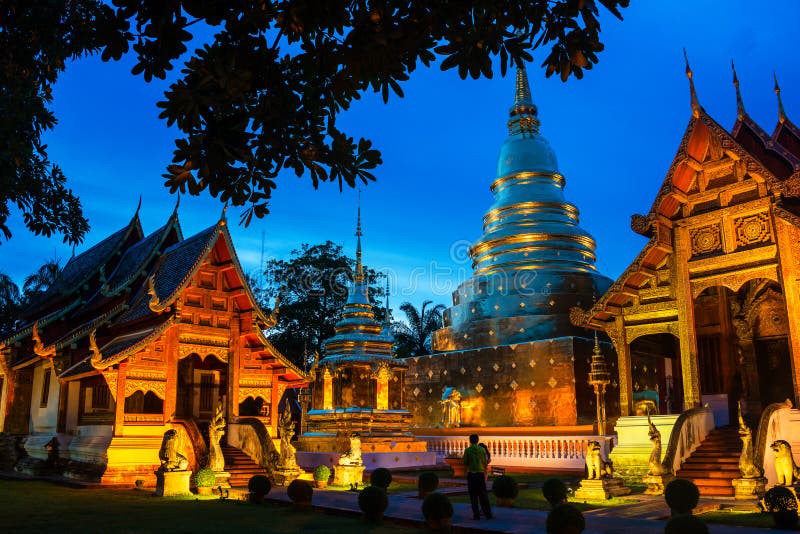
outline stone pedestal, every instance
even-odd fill
[[[646,495],[663,495],[664,493],[665,486],[675,479],[675,476],[670,474],[666,474],[662,475],[646,475],[642,477],[642,481],[648,486],[644,492]]]
[[[576,499],[597,500],[603,500],[619,496],[630,494],[631,490],[626,486],[621,478],[602,478],[600,479],[585,479],[581,480],[580,487],[575,493]]]
[[[155,473],[157,481],[155,495],[159,497],[186,495],[190,494],[190,480],[192,473],[191,471],[167,471],[157,470]]]
[[[229,481],[231,474],[228,472],[222,471],[218,471],[220,472],[215,472],[215,482],[213,487],[216,488],[221,486],[223,488],[231,488]]]
[[[731,480],[735,490],[735,499],[740,500],[751,500],[755,498],[761,498],[766,490],[767,479],[763,476],[758,478],[740,478]]]
[[[277,468],[273,470],[272,477],[274,484],[281,486],[287,486],[294,480],[304,473],[299,467],[292,467],[290,468]]]
[[[362,484],[365,466],[336,465],[334,469],[334,476],[333,485],[338,486],[350,486],[354,483]]]

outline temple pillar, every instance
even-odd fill
[[[2,378],[2,384],[0,387],[0,432],[3,432],[6,424],[6,418],[10,411],[10,405],[13,400],[14,393],[13,371],[10,370],[10,362],[13,360],[11,347],[5,347],[0,352],[0,378]]]
[[[775,223],[780,263],[779,274],[781,287],[783,292],[788,320],[789,332],[788,342],[792,367],[792,372],[794,395],[794,406],[800,405],[800,274],[800,252],[797,248],[797,244],[800,240],[800,228],[776,216]]]
[[[227,369],[227,387],[228,391],[226,413],[229,421],[239,416],[239,393],[240,371],[241,371],[240,362],[245,349],[244,345],[244,340],[240,334],[240,320],[231,318],[230,325],[231,330],[230,332],[229,351]]]
[[[179,343],[177,337],[177,328],[171,327],[166,336],[164,349],[166,369],[166,375],[165,396],[163,405],[164,409],[163,415],[165,424],[175,417],[176,413],[178,382],[179,350]]]
[[[333,378],[329,368],[324,368],[322,376],[322,410],[333,410]]]
[[[128,362],[124,361],[120,363],[116,372],[116,390],[113,395],[115,402],[115,418],[113,434],[116,438],[124,435],[124,417],[126,382],[126,378]]]
[[[631,354],[625,330],[623,316],[619,315],[615,318],[615,322],[610,324],[606,327],[605,331],[613,343],[617,358],[620,405],[620,416],[628,416],[632,414],[632,402],[633,398],[631,368]]]
[[[686,228],[674,228],[675,255],[674,268],[675,290],[678,318],[678,333],[684,401],[684,411],[701,405],[700,382],[699,378],[694,307],[694,301],[688,268],[688,263],[691,253],[690,239]]]

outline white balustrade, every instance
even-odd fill
[[[586,448],[589,441],[597,441],[601,443],[603,457],[607,458],[614,444],[610,436],[510,436],[480,435],[480,441],[486,445],[490,453],[492,465],[502,467],[536,467],[572,470],[584,469]],[[429,452],[435,452],[438,462],[449,456],[461,456],[469,444],[467,436],[417,436],[418,439],[426,441]]]

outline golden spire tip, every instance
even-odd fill
[[[733,76],[733,84],[735,87],[737,107],[737,116],[739,120],[743,119],[745,115],[745,110],[740,90],[739,82],[733,59],[731,59],[731,65]]]
[[[687,53],[684,47],[683,52],[686,68],[685,72],[690,84],[690,89],[691,105],[694,117],[698,117],[701,107],[699,103],[693,80],[693,73],[690,66]]]
[[[778,82],[776,73],[773,70],[774,84],[774,89],[777,97],[778,103],[778,107],[779,121],[782,125],[786,120],[786,116],[784,108],[782,101],[780,88]]]

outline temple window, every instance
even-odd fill
[[[214,405],[216,389],[214,375],[209,373],[205,373],[200,376],[200,385],[199,408],[200,412],[211,411],[214,409]]]
[[[136,391],[125,399],[125,405],[124,409],[126,414],[163,414],[163,400],[159,398],[156,394],[151,391],[145,393],[141,391]]]
[[[92,388],[91,407],[94,410],[107,410],[109,407],[110,391],[107,385],[99,385]]]

